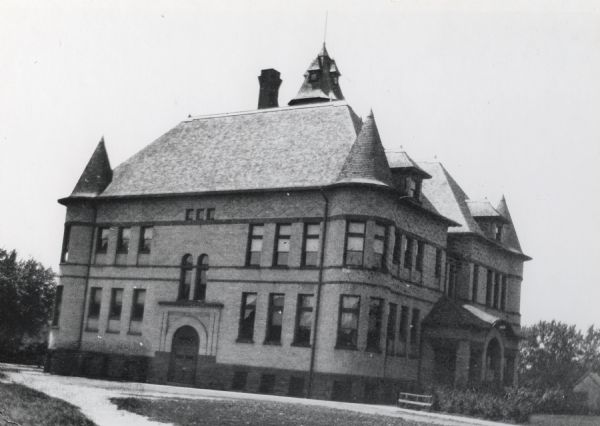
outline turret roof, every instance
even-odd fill
[[[112,180],[112,171],[105,146],[104,138],[102,138],[98,144],[80,177],[71,194],[71,197],[95,197],[105,190]]]

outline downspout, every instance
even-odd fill
[[[315,309],[314,331],[311,348],[311,352],[307,393],[307,398],[311,398],[312,394],[316,350],[317,334],[319,322],[321,291],[323,283],[323,276],[325,253],[328,215],[329,201],[322,187],[319,188],[320,193],[324,200],[323,221],[319,267],[318,276],[317,292],[316,296]]]
[[[80,328],[77,348],[81,352],[82,342],[82,338],[84,326],[85,318],[85,310],[88,290],[91,265],[93,251],[94,245],[94,240],[96,228],[97,214],[97,208],[96,204],[92,200],[93,216],[92,229],[89,248],[89,253],[86,272],[85,279],[84,296],[83,296],[81,312],[82,312]]]

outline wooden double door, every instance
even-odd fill
[[[199,339],[198,334],[194,328],[190,326],[183,326],[176,331],[173,337],[168,376],[168,381],[170,382],[193,385],[195,382],[195,376],[198,357],[199,345]]]

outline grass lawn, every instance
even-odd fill
[[[596,426],[600,425],[600,416],[591,416],[569,415],[532,415],[530,419],[530,424],[537,426]]]
[[[359,413],[343,410],[298,404],[263,401],[235,400],[198,400],[168,399],[158,400],[131,398],[111,398],[112,402],[122,409],[146,416],[153,420],[174,423],[181,426],[202,425],[245,425],[278,426],[297,425],[314,426],[421,426],[427,423],[411,422],[397,418]]]
[[[41,426],[94,426],[95,424],[83,415],[78,408],[62,400],[56,399],[39,392],[18,384],[0,382],[0,425]],[[0,376],[4,375],[0,371]]]

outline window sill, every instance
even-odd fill
[[[290,345],[290,346],[295,347],[309,348],[311,347],[310,343],[297,343],[295,342]]]
[[[243,338],[239,338],[239,336],[236,340],[236,343],[253,344],[255,343],[253,339]]]
[[[281,342],[279,341],[266,341],[262,343],[264,344],[263,345],[277,346],[281,346]]]
[[[142,332],[132,332],[128,331],[127,333],[128,335],[137,336],[141,336],[142,334]]]
[[[289,265],[273,265],[272,268],[275,269],[288,269],[290,268]]]
[[[58,330],[60,327],[57,325],[51,325],[50,328],[56,330]]]
[[[379,348],[373,347],[367,347],[365,350],[365,352],[373,353],[377,354],[381,354],[382,352],[383,351]]]
[[[335,348],[333,349],[340,350],[345,350],[354,351],[358,351],[358,348],[355,346],[343,346],[336,344]]]
[[[117,250],[116,253],[116,254],[120,255],[118,254],[127,254],[130,252],[128,251]]]
[[[147,255],[151,253],[150,251],[139,251],[138,254],[143,255]]]
[[[119,330],[108,330],[107,328],[106,333],[107,334],[113,334],[117,335],[121,333],[120,332]]]
[[[260,269],[261,267],[261,265],[250,265],[249,264],[245,265],[246,268],[255,269]]]
[[[88,332],[97,332],[100,330],[97,328],[85,328],[85,330],[83,331]]]
[[[319,269],[319,265],[301,265],[301,269],[313,270],[317,270]]]

